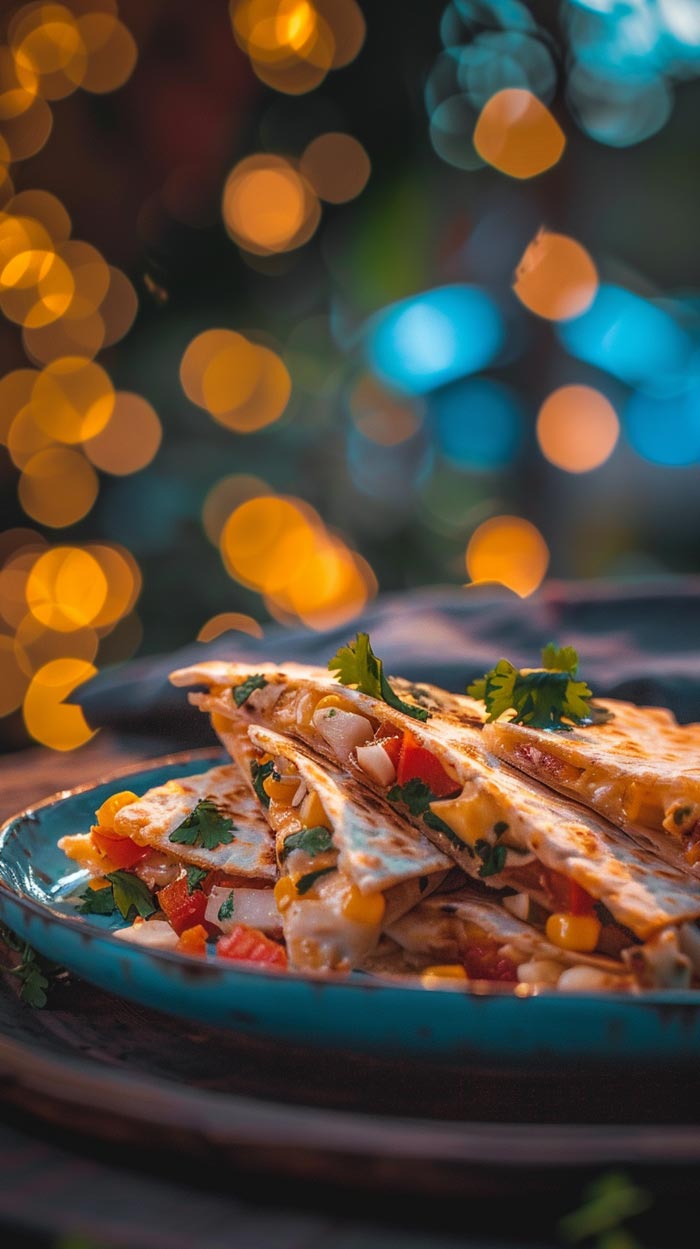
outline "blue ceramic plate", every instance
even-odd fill
[[[635,997],[606,994],[559,995],[552,993],[517,998],[511,991],[452,987],[430,990],[365,976],[326,977],[258,971],[211,958],[204,960],[128,945],[111,936],[111,918],[78,915],[70,898],[82,886],[87,875],[68,862],[56,845],[61,836],[88,830],[97,807],[115,790],[115,774],[100,784],[61,793],[6,822],[0,831],[0,919],[41,953],[88,981],[128,999],[192,1020],[266,1038],[323,1047],[336,1046],[372,1053],[394,1052],[488,1063],[582,1058],[624,1062],[690,1060],[700,1051],[700,992],[659,992]],[[172,756],[117,775],[137,792],[211,766],[220,756],[202,751]]]

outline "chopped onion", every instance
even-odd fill
[[[563,966],[555,961],[547,959],[535,959],[521,964],[517,968],[517,975],[519,982],[527,984],[557,984],[563,971]]]
[[[168,922],[163,920],[156,919],[145,922],[136,922],[130,927],[115,931],[112,935],[120,939],[150,948],[173,950],[177,947],[179,938]]]
[[[393,763],[380,743],[375,742],[367,745],[358,746],[356,750],[356,756],[358,764],[371,779],[381,786],[390,786],[396,778],[396,770]]]
[[[556,987],[561,991],[580,992],[599,990],[614,987],[615,979],[605,972],[599,969],[584,965],[568,967],[560,977]]]
[[[281,920],[272,889],[228,888],[216,885],[212,890],[208,900],[205,916],[206,921],[216,926],[224,932],[230,931],[235,925],[240,924],[259,929],[264,932],[279,934],[282,929]],[[231,915],[224,918],[219,917],[220,908],[227,903],[233,893],[233,909]]]
[[[248,697],[245,702],[256,712],[260,714],[269,712],[283,693],[284,687],[283,683],[267,683],[265,686],[254,690]]]
[[[530,903],[529,894],[522,892],[513,895],[502,897],[503,907],[515,917],[523,921],[527,921]]]
[[[352,751],[373,737],[373,730],[370,721],[363,716],[333,707],[328,707],[315,712],[313,718],[314,726],[331,748],[336,756],[341,762],[345,762]]]

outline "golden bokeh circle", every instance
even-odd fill
[[[72,696],[78,687],[96,675],[97,670],[93,664],[82,659],[70,658],[59,658],[44,665],[34,674],[26,693],[23,705],[24,721],[28,732],[39,743],[60,751],[72,750],[84,744],[94,736],[79,706],[67,704],[65,700]]]
[[[329,132],[319,136],[308,145],[301,158],[300,169],[321,200],[338,204],[352,200],[364,190],[371,174],[371,163],[363,145],[351,135],[340,132]]]
[[[480,525],[471,536],[466,550],[466,568],[472,582],[495,582],[504,585],[522,597],[530,595],[539,587],[545,576],[549,562],[549,553],[547,545],[539,530],[530,522],[523,518],[510,515],[504,515],[491,518]]]
[[[32,398],[37,421],[53,439],[68,444],[76,444],[96,436],[105,428],[114,411],[115,393],[111,380],[103,367],[86,357],[68,356],[55,359],[41,371],[35,382]]]
[[[162,441],[162,425],[153,407],[142,396],[129,392],[117,392],[113,412],[105,428],[93,438],[85,440],[82,447],[94,466],[117,477],[137,472],[151,463],[157,453]]]
[[[557,321],[566,320],[580,315],[592,304],[598,289],[599,281],[596,266],[586,249],[572,237],[541,229],[527,248],[517,268],[513,288],[519,300],[532,312],[546,319]]]
[[[521,88],[505,88],[492,96],[483,107],[475,127],[473,138],[474,147],[481,159],[507,175],[519,179],[528,179],[539,175],[557,163],[563,154],[566,142],[563,131],[547,107],[531,91]]]
[[[18,486],[18,496],[26,514],[45,526],[59,529],[76,523],[86,515],[95,503],[99,490],[99,481],[93,467],[79,450],[69,447],[50,446],[34,454],[25,465]]]
[[[259,154],[241,160],[230,173],[225,184],[222,199],[222,211],[224,224],[231,238],[243,249],[259,255],[269,255],[296,249],[312,236],[320,219],[320,207],[317,196],[308,181],[289,161],[279,156]]]
[[[43,626],[66,634],[86,627],[93,627],[107,601],[109,589],[107,578],[99,561],[90,552],[78,547],[59,546],[50,548],[39,556],[31,568],[26,585],[26,600],[29,611]]]
[[[613,405],[602,393],[591,387],[583,385],[568,385],[555,390],[545,401],[539,411],[536,429],[539,445],[545,457],[557,467],[572,473],[583,473],[600,467],[612,453],[618,440],[620,429],[619,421]]]

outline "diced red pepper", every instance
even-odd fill
[[[383,749],[389,758],[395,769],[397,768],[401,751],[403,739],[402,735],[388,730],[383,732],[381,727],[376,736],[375,740]]]
[[[517,981],[517,967],[510,959],[499,954],[498,948],[485,945],[475,945],[468,948],[463,955],[464,966],[470,979],[494,981],[511,983]]]
[[[287,954],[285,948],[269,938],[260,930],[239,924],[233,927],[228,934],[220,938],[217,944],[217,955],[231,960],[287,969]]]
[[[397,769],[397,783],[402,786],[414,778],[422,781],[436,797],[441,798],[458,793],[462,786],[447,773],[440,762],[431,752],[421,745],[410,732],[404,732]]]
[[[590,894],[576,882],[566,877],[562,874],[552,869],[542,868],[542,881],[553,900],[556,910],[570,913],[576,915],[589,915],[593,913],[594,905],[594,900]]]
[[[181,876],[169,885],[157,892],[157,901],[175,932],[180,936],[187,929],[203,923],[207,905],[207,894],[201,889],[196,889],[189,894],[187,876]]]
[[[109,831],[105,831],[98,826],[93,826],[91,833],[91,838],[94,845],[101,854],[105,855],[113,867],[119,869],[129,869],[145,858],[149,851],[149,847],[138,846],[131,838],[117,835]]]
[[[200,923],[191,927],[187,928],[181,933],[177,948],[179,952],[197,956],[204,956],[206,953],[206,944],[208,935],[207,931]]]

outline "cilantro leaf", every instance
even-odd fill
[[[188,895],[193,894],[196,890],[201,889],[202,882],[208,874],[208,870],[189,865],[186,870],[187,889]]]
[[[374,653],[371,648],[369,634],[358,631],[354,640],[346,646],[340,648],[328,664],[329,671],[337,674],[340,682],[347,686],[354,686],[363,693],[381,700],[394,708],[419,721],[426,721],[430,714],[427,709],[404,702],[396,695],[383,672],[383,663]]]
[[[19,996],[26,1004],[35,1008],[43,1008],[48,1001],[46,991],[49,985],[49,981],[36,963],[33,961],[22,964],[20,975],[21,986]]]
[[[169,836],[169,842],[212,850],[223,844],[229,844],[234,840],[233,821],[221,813],[213,800],[206,798],[199,801],[189,816]]]
[[[233,916],[234,908],[234,894],[232,889],[228,896],[221,905],[218,911],[218,917],[219,921],[224,921],[231,918]]]
[[[296,881],[296,890],[299,895],[304,895],[309,891],[318,879],[328,874],[337,870],[334,866],[331,866],[313,871],[303,876]]]
[[[112,915],[116,909],[112,887],[104,887],[98,890],[88,887],[79,895],[81,902],[77,909],[80,914]]]
[[[488,712],[487,722],[493,722],[509,711],[515,711],[513,722],[543,729],[568,731],[572,724],[588,724],[609,719],[609,713],[591,703],[592,693],[586,682],[575,679],[578,673],[578,655],[573,647],[558,648],[551,642],[542,651],[542,668],[529,670],[518,670],[507,659],[502,659],[487,673],[468,687],[467,694],[484,702]]]
[[[269,809],[270,799],[263,787],[263,782],[274,772],[274,762],[271,760],[264,764],[260,764],[257,760],[253,760],[250,765],[251,774],[253,786],[256,794],[263,806]]]
[[[478,875],[483,878],[498,874],[503,870],[506,861],[507,849],[505,845],[501,844],[493,845],[484,839],[478,839],[475,844],[476,853],[482,862]]]
[[[254,691],[265,687],[268,683],[263,674],[253,674],[240,684],[234,687],[232,691],[235,704],[239,708],[243,705]]]
[[[313,826],[288,835],[284,841],[281,857],[283,862],[291,852],[297,849],[303,850],[312,858],[333,848],[331,833],[324,826]]]
[[[387,793],[387,800],[393,804],[401,804],[406,806],[411,815],[422,817],[424,823],[434,830],[439,831],[455,846],[473,855],[471,847],[459,837],[457,833],[430,809],[430,804],[438,800],[438,796],[431,791],[425,782],[417,778],[413,778],[403,785],[395,785]]]
[[[111,882],[114,902],[122,917],[126,921],[137,916],[147,918],[156,912],[157,908],[152,895],[143,881],[132,873],[122,870],[112,873],[108,873],[106,878]]]

